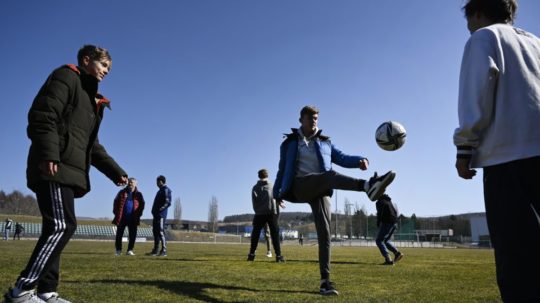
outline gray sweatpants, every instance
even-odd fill
[[[330,260],[331,232],[330,228],[331,224],[331,200],[330,198],[331,190],[338,189],[356,191],[363,191],[365,181],[342,175],[334,171],[311,174],[301,177],[296,178],[292,186],[292,190],[296,198],[300,201],[306,201],[310,205],[313,214],[318,237],[319,255],[319,262],[321,279],[329,279],[330,271]]]

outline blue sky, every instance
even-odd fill
[[[469,34],[460,8],[465,2],[461,0],[431,1],[413,0],[341,1],[297,0],[256,1],[250,0],[148,1],[94,1],[90,7],[86,1],[1,1],[0,6],[1,57],[3,69],[0,83],[3,99],[0,123],[0,189],[9,192],[16,189],[27,193],[25,171],[29,141],[26,136],[27,112],[38,90],[52,69],[66,63],[76,63],[76,52],[83,44],[92,43],[108,48],[113,58],[113,69],[99,90],[112,101],[112,111],[107,111],[100,132],[100,140],[115,159],[132,176],[136,177],[150,209],[156,190],[155,179],[160,173],[166,176],[174,198],[181,198],[184,219],[205,220],[208,214],[208,204],[212,196],[218,197],[220,219],[227,215],[251,212],[250,190],[257,178],[257,169],[268,168],[273,179],[277,169],[282,134],[298,126],[299,109],[308,103],[320,108],[319,126],[343,152],[369,157],[371,165],[368,171],[335,168],[340,172],[359,178],[369,178],[374,171],[396,170],[397,178],[388,190],[404,215],[428,216],[483,211],[481,174],[472,181],[460,180],[455,172],[452,135],[457,123],[457,84],[462,51]],[[78,216],[112,217],[112,200],[119,189],[95,169],[91,173],[93,191],[75,202]],[[376,126],[387,120],[400,121],[408,131],[407,144],[397,152],[387,152],[377,147],[374,138]],[[521,0],[516,25],[540,36],[539,0]],[[338,191],[338,210],[342,212],[345,198],[373,213],[376,209],[363,193]],[[310,211],[308,204],[287,204],[287,211]]]

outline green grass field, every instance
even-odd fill
[[[376,248],[348,247],[333,247],[332,252],[332,279],[340,293],[339,297],[323,297],[318,294],[319,274],[317,259],[317,246],[307,246],[285,245],[282,250],[287,262],[283,264],[274,263],[274,258],[267,258],[260,249],[255,262],[245,262],[248,250],[247,244],[237,245],[169,243],[168,257],[152,257],[143,255],[151,249],[151,243],[137,243],[135,249],[136,256],[114,256],[114,244],[110,242],[72,241],[63,253],[60,289],[61,295],[74,302],[336,302],[501,302],[496,284],[493,254],[491,250],[445,249],[402,249],[406,256],[400,263],[392,267],[379,265],[383,261]],[[3,292],[12,284],[27,260],[36,242],[30,240],[0,242],[0,283]]]

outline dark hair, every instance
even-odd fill
[[[108,61],[112,61],[112,59],[107,49],[99,47],[100,46],[90,45],[84,45],[78,52],[77,58],[79,66],[80,65],[82,65],[83,57],[87,56],[92,60],[98,60],[107,59]]]
[[[390,195],[389,197],[387,194],[384,194],[380,196],[379,200],[384,201],[391,201]]]
[[[471,17],[479,13],[483,14],[487,18],[493,22],[498,23],[508,23],[512,24],[514,20],[518,5],[516,0],[469,0],[463,8],[466,17]]]
[[[260,169],[258,172],[258,177],[261,179],[268,178],[268,171],[265,169]]]
[[[302,118],[306,115],[312,115],[317,114],[319,113],[319,109],[314,106],[308,105],[302,108],[300,112],[300,118]]]
[[[166,179],[165,176],[161,175],[160,174],[157,178],[158,183],[160,181],[164,184],[166,183]]]

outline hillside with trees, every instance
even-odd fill
[[[7,194],[2,190],[0,190],[0,213],[8,215],[19,215],[40,216],[39,208],[36,200],[33,195],[26,195],[21,192],[16,190],[11,193]]]

